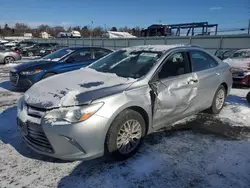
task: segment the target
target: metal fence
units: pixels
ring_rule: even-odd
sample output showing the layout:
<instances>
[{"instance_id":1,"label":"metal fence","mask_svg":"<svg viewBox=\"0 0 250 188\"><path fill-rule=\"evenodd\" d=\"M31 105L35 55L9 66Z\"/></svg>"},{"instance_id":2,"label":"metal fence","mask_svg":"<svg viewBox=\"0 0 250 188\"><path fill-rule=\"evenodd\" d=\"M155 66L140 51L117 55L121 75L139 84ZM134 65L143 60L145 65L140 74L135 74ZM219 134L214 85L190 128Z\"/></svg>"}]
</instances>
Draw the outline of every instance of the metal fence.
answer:
<instances>
[{"instance_id":1,"label":"metal fence","mask_svg":"<svg viewBox=\"0 0 250 188\"><path fill-rule=\"evenodd\" d=\"M250 48L250 35L224 35L222 36L203 36L181 37L183 36L175 37L151 37L143 38L121 39L117 39L95 38L83 38L77 39L67 38L47 39L43 39L39 38L31 39L35 42L43 43L46 42L55 42L59 43L59 45L72 47L75 46L90 46L103 47L113 49L117 49L125 47L141 45L148 45L163 44L167 45L172 44L193 44L198 45L209 51L211 53L215 53L216 50L221 49L235 49Z\"/></svg>"}]
</instances>

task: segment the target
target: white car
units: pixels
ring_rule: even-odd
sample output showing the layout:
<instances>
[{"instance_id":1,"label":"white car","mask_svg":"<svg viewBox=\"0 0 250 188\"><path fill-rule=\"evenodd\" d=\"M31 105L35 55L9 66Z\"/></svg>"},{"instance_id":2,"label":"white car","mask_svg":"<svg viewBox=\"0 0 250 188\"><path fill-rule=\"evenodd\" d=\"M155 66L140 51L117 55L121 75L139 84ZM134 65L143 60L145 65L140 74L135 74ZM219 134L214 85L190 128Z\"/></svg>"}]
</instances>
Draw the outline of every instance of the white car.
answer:
<instances>
[{"instance_id":1,"label":"white car","mask_svg":"<svg viewBox=\"0 0 250 188\"><path fill-rule=\"evenodd\" d=\"M10 42L9 42L3 45L6 47L14 47L21 41L12 41Z\"/></svg>"},{"instance_id":2,"label":"white car","mask_svg":"<svg viewBox=\"0 0 250 188\"><path fill-rule=\"evenodd\" d=\"M233 75L233 80L234 84L238 84L243 85L250 87L250 49L240 49L242 50L238 50L231 54L228 59L222 60L227 63L231 66L231 68Z\"/></svg>"}]
</instances>

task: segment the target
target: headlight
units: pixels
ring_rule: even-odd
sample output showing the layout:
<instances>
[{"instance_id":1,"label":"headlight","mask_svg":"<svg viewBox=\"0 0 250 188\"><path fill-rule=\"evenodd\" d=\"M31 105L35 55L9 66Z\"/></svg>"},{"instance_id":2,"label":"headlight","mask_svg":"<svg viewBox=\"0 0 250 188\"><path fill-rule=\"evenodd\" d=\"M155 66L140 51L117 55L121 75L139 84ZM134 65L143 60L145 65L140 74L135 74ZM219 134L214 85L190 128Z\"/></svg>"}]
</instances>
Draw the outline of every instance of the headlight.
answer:
<instances>
[{"instance_id":1,"label":"headlight","mask_svg":"<svg viewBox=\"0 0 250 188\"><path fill-rule=\"evenodd\" d=\"M26 71L22 71L21 74L24 75L32 75L37 74L43 71L41 69L37 69L37 70Z\"/></svg>"},{"instance_id":2,"label":"headlight","mask_svg":"<svg viewBox=\"0 0 250 188\"><path fill-rule=\"evenodd\" d=\"M17 105L17 109L21 111L23 110L24 102L24 97L21 97L18 101Z\"/></svg>"},{"instance_id":3,"label":"headlight","mask_svg":"<svg viewBox=\"0 0 250 188\"><path fill-rule=\"evenodd\" d=\"M105 103L98 103L94 104L83 106L70 107L66 108L61 108L49 111L45 116L44 118L50 120L65 120L71 123L74 123L86 120L87 119L97 112L102 106Z\"/></svg>"}]
</instances>

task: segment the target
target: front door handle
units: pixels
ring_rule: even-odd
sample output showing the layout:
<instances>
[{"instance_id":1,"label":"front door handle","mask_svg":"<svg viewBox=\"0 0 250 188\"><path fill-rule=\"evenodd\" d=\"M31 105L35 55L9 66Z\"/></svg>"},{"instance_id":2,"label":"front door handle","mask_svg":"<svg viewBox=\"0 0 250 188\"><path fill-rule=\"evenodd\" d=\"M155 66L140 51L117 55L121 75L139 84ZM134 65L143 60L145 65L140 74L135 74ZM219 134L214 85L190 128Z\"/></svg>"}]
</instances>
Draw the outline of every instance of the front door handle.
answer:
<instances>
[{"instance_id":1,"label":"front door handle","mask_svg":"<svg viewBox=\"0 0 250 188\"><path fill-rule=\"evenodd\" d=\"M192 79L188 81L188 84L198 83L198 80L196 79Z\"/></svg>"}]
</instances>

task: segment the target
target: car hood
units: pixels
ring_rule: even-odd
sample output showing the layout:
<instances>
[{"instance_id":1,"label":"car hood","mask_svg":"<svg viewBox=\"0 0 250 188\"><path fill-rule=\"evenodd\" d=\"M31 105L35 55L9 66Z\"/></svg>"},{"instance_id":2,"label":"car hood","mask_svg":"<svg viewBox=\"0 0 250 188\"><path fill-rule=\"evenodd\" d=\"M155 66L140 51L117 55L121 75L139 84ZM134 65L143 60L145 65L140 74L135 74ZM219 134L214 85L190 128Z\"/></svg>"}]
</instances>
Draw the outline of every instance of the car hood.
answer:
<instances>
[{"instance_id":1,"label":"car hood","mask_svg":"<svg viewBox=\"0 0 250 188\"><path fill-rule=\"evenodd\" d=\"M234 69L240 71L250 71L249 69L250 65L250 58L234 59L229 58L224 60L223 61L227 63Z\"/></svg>"},{"instance_id":2,"label":"car hood","mask_svg":"<svg viewBox=\"0 0 250 188\"><path fill-rule=\"evenodd\" d=\"M78 70L69 72L62 74L57 75L43 80L37 83L30 88L24 95L24 99L26 103L37 108L50 109L61 107L80 105L89 103L93 100L99 98L123 91L131 85L131 84L137 80L130 78L126 78L120 77L115 74L98 72L92 69L87 68L83 68Z\"/></svg>"},{"instance_id":3,"label":"car hood","mask_svg":"<svg viewBox=\"0 0 250 188\"><path fill-rule=\"evenodd\" d=\"M52 63L51 61L43 60L39 59L41 60L36 60L34 61L21 63L18 65L12 68L14 69L11 71L17 72L22 71L36 67L40 67L39 68L45 67L51 64Z\"/></svg>"}]
</instances>

